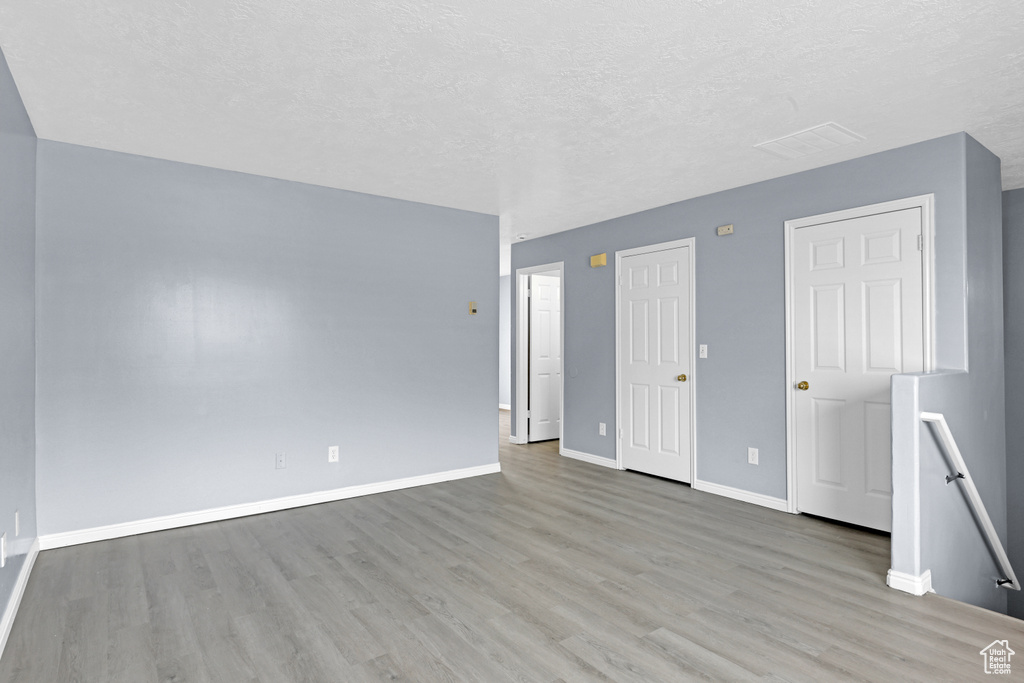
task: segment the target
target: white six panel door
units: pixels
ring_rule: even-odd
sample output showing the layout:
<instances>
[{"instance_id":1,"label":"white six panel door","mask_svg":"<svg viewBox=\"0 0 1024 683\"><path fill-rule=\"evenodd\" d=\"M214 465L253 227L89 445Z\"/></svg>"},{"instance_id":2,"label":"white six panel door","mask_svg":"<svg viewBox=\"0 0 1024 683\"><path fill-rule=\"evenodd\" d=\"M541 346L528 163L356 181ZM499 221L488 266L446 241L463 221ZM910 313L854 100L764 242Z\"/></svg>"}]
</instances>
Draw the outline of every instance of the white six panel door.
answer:
<instances>
[{"instance_id":1,"label":"white six panel door","mask_svg":"<svg viewBox=\"0 0 1024 683\"><path fill-rule=\"evenodd\" d=\"M690 405L692 400L691 359L689 247L684 246L655 252L623 257L621 263L619 293L620 412L622 465L626 468L685 482L691 479L691 442Z\"/></svg>"},{"instance_id":2,"label":"white six panel door","mask_svg":"<svg viewBox=\"0 0 1024 683\"><path fill-rule=\"evenodd\" d=\"M807 382L808 388L792 387L798 506L799 511L886 531L891 529L891 462L890 375L924 370L922 256L919 239L922 233L922 209L912 208L794 229L791 240L793 351L793 383Z\"/></svg>"},{"instance_id":3,"label":"white six panel door","mask_svg":"<svg viewBox=\"0 0 1024 683\"><path fill-rule=\"evenodd\" d=\"M560 438L561 398L561 359L560 278L536 274L531 276L530 313L530 376L528 438L530 442Z\"/></svg>"}]
</instances>

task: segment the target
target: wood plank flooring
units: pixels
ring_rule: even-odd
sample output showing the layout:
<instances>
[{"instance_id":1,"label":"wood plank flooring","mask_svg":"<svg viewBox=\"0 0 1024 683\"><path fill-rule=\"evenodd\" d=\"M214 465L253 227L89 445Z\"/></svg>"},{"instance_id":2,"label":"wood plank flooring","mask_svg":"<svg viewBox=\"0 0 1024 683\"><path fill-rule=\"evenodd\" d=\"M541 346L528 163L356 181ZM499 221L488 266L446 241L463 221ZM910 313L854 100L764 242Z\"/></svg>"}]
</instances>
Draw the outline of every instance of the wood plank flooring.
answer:
<instances>
[{"instance_id":1,"label":"wood plank flooring","mask_svg":"<svg viewBox=\"0 0 1024 683\"><path fill-rule=\"evenodd\" d=\"M399 680L410 681L947 681L984 680L980 649L997 638L1024 648L1024 622L935 596L914 598L885 587L890 542L883 536L740 503L651 477L593 466L557 456L556 443L509 446L507 413L502 414L501 474L46 552L39 556L0 666L1 682L126 681L294 682Z\"/></svg>"}]
</instances>

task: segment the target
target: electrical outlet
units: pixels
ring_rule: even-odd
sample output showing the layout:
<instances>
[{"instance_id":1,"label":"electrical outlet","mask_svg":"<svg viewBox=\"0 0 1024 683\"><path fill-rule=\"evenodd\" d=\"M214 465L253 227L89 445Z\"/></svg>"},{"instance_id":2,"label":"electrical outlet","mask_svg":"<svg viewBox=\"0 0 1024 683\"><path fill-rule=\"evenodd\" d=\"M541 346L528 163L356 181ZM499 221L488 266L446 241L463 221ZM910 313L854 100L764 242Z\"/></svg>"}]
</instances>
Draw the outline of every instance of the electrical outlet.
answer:
<instances>
[{"instance_id":1,"label":"electrical outlet","mask_svg":"<svg viewBox=\"0 0 1024 683\"><path fill-rule=\"evenodd\" d=\"M286 453L282 452L278 452L276 455L276 469L285 469L287 465L286 464Z\"/></svg>"},{"instance_id":2,"label":"electrical outlet","mask_svg":"<svg viewBox=\"0 0 1024 683\"><path fill-rule=\"evenodd\" d=\"M339 446L329 446L328 462L334 463L339 461Z\"/></svg>"},{"instance_id":3,"label":"electrical outlet","mask_svg":"<svg viewBox=\"0 0 1024 683\"><path fill-rule=\"evenodd\" d=\"M759 456L759 452L757 448L748 447L748 464L754 465L758 465Z\"/></svg>"},{"instance_id":4,"label":"electrical outlet","mask_svg":"<svg viewBox=\"0 0 1024 683\"><path fill-rule=\"evenodd\" d=\"M606 436L606 423L600 421L599 426L599 435L602 436Z\"/></svg>"},{"instance_id":5,"label":"electrical outlet","mask_svg":"<svg viewBox=\"0 0 1024 683\"><path fill-rule=\"evenodd\" d=\"M699 358L706 359L708 356L708 346L705 344L701 344L699 347Z\"/></svg>"},{"instance_id":6,"label":"electrical outlet","mask_svg":"<svg viewBox=\"0 0 1024 683\"><path fill-rule=\"evenodd\" d=\"M2 568L6 565L7 557L7 537L5 531L0 537L0 568Z\"/></svg>"}]
</instances>

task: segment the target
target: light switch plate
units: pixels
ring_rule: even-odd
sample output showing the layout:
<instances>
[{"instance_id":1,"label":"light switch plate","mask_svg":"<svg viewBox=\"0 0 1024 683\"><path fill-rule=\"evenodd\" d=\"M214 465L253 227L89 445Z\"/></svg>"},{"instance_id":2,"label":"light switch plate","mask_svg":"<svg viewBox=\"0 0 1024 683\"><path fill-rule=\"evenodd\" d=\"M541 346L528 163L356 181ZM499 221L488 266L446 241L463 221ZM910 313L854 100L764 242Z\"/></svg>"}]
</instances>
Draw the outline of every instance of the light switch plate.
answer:
<instances>
[{"instance_id":1,"label":"light switch plate","mask_svg":"<svg viewBox=\"0 0 1024 683\"><path fill-rule=\"evenodd\" d=\"M759 452L757 448L748 447L748 464L754 465L758 465L759 456Z\"/></svg>"},{"instance_id":2,"label":"light switch plate","mask_svg":"<svg viewBox=\"0 0 1024 683\"><path fill-rule=\"evenodd\" d=\"M708 348L706 344L700 344L699 347L699 357L705 360L708 356Z\"/></svg>"}]
</instances>

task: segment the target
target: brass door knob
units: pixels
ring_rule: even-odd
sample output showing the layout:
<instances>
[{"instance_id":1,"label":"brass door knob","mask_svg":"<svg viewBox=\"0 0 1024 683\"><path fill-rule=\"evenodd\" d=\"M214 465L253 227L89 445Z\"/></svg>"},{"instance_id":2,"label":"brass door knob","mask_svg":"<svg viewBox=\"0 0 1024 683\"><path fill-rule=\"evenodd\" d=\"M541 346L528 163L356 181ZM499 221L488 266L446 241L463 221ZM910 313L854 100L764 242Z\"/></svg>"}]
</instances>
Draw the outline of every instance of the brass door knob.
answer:
<instances>
[{"instance_id":1,"label":"brass door knob","mask_svg":"<svg viewBox=\"0 0 1024 683\"><path fill-rule=\"evenodd\" d=\"M677 381L683 382L687 381L687 377L686 374L681 374L676 377Z\"/></svg>"},{"instance_id":2,"label":"brass door knob","mask_svg":"<svg viewBox=\"0 0 1024 683\"><path fill-rule=\"evenodd\" d=\"M801 381L796 385L798 389L805 391L809 390L809 385L807 381Z\"/></svg>"}]
</instances>

